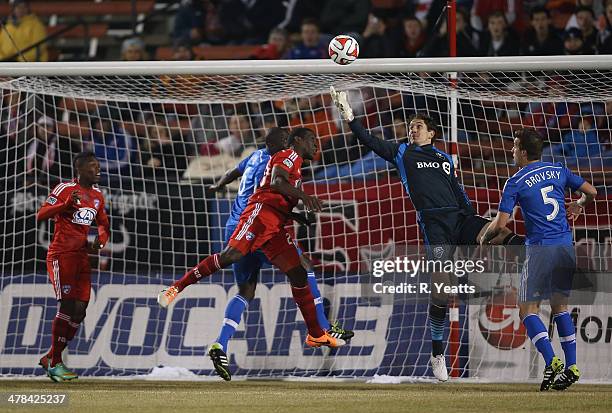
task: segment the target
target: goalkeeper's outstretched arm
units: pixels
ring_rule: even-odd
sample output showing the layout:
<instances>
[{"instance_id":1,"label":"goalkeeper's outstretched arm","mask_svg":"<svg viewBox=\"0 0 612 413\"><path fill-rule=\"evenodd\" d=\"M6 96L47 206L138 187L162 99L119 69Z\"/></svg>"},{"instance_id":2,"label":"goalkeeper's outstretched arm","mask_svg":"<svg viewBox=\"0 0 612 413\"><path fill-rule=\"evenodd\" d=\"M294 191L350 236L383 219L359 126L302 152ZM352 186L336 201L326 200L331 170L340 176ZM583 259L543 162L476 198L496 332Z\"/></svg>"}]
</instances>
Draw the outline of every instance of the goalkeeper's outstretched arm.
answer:
<instances>
[{"instance_id":1,"label":"goalkeeper's outstretched arm","mask_svg":"<svg viewBox=\"0 0 612 413\"><path fill-rule=\"evenodd\" d=\"M366 131L361 122L355 119L352 109L349 104L346 93L345 91L337 92L333 86L330 89L330 93L333 101L340 113L343 119L349 122L349 125L352 131L360 142L374 151L378 155L389 162L394 163L400 144L393 142L389 142L374 136Z\"/></svg>"}]
</instances>

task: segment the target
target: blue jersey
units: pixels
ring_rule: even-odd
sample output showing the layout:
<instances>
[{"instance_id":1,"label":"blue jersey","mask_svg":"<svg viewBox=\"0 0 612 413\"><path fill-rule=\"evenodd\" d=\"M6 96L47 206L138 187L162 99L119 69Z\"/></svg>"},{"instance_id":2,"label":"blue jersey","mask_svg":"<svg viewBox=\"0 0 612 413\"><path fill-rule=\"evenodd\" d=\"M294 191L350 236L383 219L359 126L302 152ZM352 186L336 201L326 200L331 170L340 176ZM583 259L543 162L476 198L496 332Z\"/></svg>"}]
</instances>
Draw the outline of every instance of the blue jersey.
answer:
<instances>
[{"instance_id":1,"label":"blue jersey","mask_svg":"<svg viewBox=\"0 0 612 413\"><path fill-rule=\"evenodd\" d=\"M239 220L240 216L246 207L249 199L261 181L267 164L270 158L269 153L267 149L261 149L254 152L238 164L237 168L242 174L239 190L236 198L232 206L230 217L225 226L233 225L235 226Z\"/></svg>"},{"instance_id":2,"label":"blue jersey","mask_svg":"<svg viewBox=\"0 0 612 413\"><path fill-rule=\"evenodd\" d=\"M527 165L521 169L508 180L504 187L499 211L511 214L516 203L520 205L525 220L526 232L526 245L572 245L572 234L566 216L565 203L565 189L569 187L573 191L577 190L585 181L560 163L555 164L539 161Z\"/></svg>"}]
</instances>

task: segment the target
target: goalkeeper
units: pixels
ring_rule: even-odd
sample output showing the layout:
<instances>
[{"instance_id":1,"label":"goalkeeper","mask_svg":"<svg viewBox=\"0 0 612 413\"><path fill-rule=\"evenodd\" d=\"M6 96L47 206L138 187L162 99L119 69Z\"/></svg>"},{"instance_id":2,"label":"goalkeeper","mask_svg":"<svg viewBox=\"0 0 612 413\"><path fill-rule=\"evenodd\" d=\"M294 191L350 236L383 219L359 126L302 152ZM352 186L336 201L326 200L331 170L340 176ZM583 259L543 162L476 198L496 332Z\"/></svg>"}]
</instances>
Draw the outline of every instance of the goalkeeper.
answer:
<instances>
[{"instance_id":1,"label":"goalkeeper","mask_svg":"<svg viewBox=\"0 0 612 413\"><path fill-rule=\"evenodd\" d=\"M412 117L409 124L409 135L410 143L400 143L382 140L370 134L354 116L345 92L337 92L332 86L330 90L333 101L344 120L348 121L350 128L360 142L397 168L403 185L417 212L417 218L427 249L428 259L443 260L452 259L456 245L477 245L491 222L476 214L466 194L456 178L452 158L447 154L434 147L432 143L440 131L431 117L424 114L417 114ZM444 293L439 293L432 289L429 310L429 320L432 343L432 354L430 360L435 377L442 381L447 381L448 375L444 354L443 336L448 296ZM490 243L495 244L524 245L524 238L512 233L508 228L503 228ZM448 283L449 279L447 274L433 273L432 282Z\"/></svg>"}]
</instances>

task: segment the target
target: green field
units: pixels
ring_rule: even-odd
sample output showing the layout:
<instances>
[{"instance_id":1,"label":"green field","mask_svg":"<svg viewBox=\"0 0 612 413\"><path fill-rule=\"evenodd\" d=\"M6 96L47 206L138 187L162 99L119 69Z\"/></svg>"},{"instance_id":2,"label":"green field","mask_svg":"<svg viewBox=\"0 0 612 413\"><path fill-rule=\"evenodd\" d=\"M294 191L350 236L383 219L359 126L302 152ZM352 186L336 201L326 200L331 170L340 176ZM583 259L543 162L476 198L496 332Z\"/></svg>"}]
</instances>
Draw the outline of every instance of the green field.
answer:
<instances>
[{"instance_id":1,"label":"green field","mask_svg":"<svg viewBox=\"0 0 612 413\"><path fill-rule=\"evenodd\" d=\"M98 412L166 412L171 413L188 412L223 413L244 412L252 413L335 412L343 413L364 412L424 412L428 413L441 412L545 412L612 412L612 385L576 385L566 392L538 393L538 384L468 384L464 383L379 385L360 382L333 382L239 381L228 383L224 382L128 381L120 380L108 381L82 379L71 383L56 384L49 381L0 380L0 393L43 393L68 392L70 400L69 406L51 408L35 407L10 407L0 404L0 411L33 412L53 411L93 413Z\"/></svg>"}]
</instances>

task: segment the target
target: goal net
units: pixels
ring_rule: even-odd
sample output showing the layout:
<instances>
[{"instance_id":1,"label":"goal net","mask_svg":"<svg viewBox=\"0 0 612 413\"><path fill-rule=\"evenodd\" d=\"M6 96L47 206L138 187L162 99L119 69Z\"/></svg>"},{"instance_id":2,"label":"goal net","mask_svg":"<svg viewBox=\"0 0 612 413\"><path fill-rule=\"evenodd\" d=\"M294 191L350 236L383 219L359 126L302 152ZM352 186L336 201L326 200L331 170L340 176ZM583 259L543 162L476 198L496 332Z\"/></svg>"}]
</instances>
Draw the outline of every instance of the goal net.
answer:
<instances>
[{"instance_id":1,"label":"goal net","mask_svg":"<svg viewBox=\"0 0 612 413\"><path fill-rule=\"evenodd\" d=\"M305 376L369 377L376 375L431 377L427 295L406 293L376 294L372 274L375 261L422 255L422 238L415 213L395 168L358 143L340 118L329 97L329 85L347 91L357 118L375 135L387 140L408 141L407 118L417 112L426 112L440 123L443 134L435 146L455 157L458 176L479 215L494 217L504 183L516 170L512 160L513 131L524 126L535 127L545 139L544 159L563 163L598 187L599 197L572 226L581 267L589 270L586 286L569 307L577 326L578 362L587 380L612 381L612 309L609 286L603 277L612 265L612 174L611 120L612 116L612 65L602 60L543 59L536 61L489 59L360 61L347 68L327 62L262 62L131 65L38 65L1 68L0 137L0 202L2 272L0 278L0 373L4 375L41 375L35 364L51 345L51 323L58 307L44 266L53 226L52 222L36 222L36 213L55 184L72 178L71 158L81 150L94 150L102 164L102 184L112 227L111 240L92 261L92 294L85 321L67 350L65 361L80 374L95 376L144 375L161 366L187 369L198 375L215 375L206 350L221 328L226 302L238 292L229 268L186 289L168 310L156 304L157 293L205 256L223 249L225 224L240 182L236 181L218 194L205 188L263 144L266 131L273 126L306 126L316 131L320 150L313 162L304 168L304 189L325 201L325 208L311 227L291 227L305 252L313 261L328 317L356 333L350 345L334 351L304 348L305 329L284 275L269 267L262 269L256 294L228 347L234 375L252 377ZM445 333L447 363L452 376L493 380L521 380L537 378L543 367L518 318L517 296L520 267L491 271L472 296L455 295L449 308ZM428 283L425 275L385 274L382 283ZM517 233L524 234L523 220L517 213L510 224ZM551 311L544 304L542 317L548 325ZM551 328L555 350L563 353ZM457 72L454 82L444 70Z\"/></svg>"}]
</instances>

